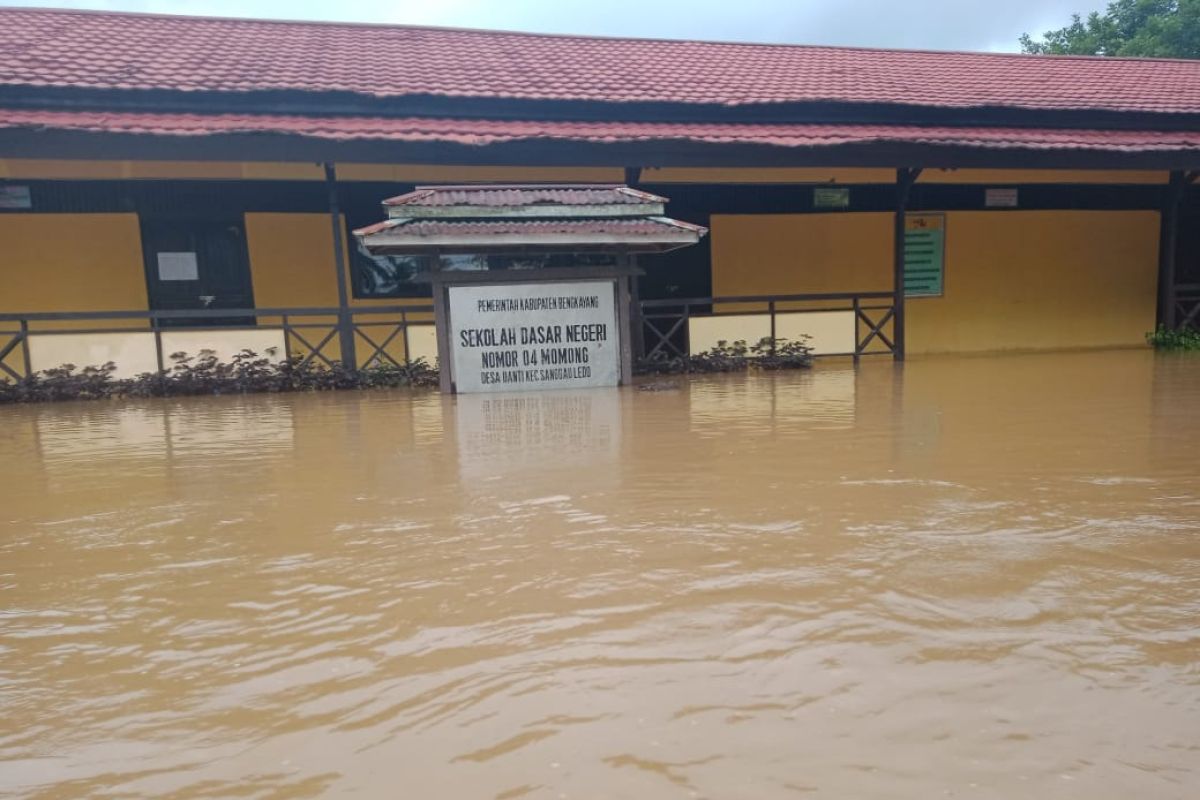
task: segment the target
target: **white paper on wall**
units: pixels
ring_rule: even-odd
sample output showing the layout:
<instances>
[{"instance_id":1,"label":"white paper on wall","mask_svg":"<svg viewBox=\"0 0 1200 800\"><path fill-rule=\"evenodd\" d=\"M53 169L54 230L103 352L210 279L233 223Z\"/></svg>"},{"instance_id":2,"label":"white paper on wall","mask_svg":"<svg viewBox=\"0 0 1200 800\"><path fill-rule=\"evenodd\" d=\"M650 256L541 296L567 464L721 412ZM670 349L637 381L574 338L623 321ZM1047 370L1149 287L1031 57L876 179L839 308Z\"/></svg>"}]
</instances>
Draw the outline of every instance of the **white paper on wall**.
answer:
<instances>
[{"instance_id":1,"label":"white paper on wall","mask_svg":"<svg viewBox=\"0 0 1200 800\"><path fill-rule=\"evenodd\" d=\"M161 281L193 281L198 280L198 261L196 252L159 252L157 256L158 276Z\"/></svg>"}]
</instances>

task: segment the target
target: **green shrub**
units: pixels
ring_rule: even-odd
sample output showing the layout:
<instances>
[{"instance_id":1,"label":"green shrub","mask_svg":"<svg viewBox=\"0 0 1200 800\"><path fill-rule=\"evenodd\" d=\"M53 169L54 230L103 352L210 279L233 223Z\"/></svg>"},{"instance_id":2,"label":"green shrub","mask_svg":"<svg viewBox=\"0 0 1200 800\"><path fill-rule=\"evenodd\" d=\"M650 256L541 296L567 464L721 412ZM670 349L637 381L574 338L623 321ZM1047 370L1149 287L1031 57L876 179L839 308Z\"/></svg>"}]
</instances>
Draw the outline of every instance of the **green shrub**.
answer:
<instances>
[{"instance_id":1,"label":"green shrub","mask_svg":"<svg viewBox=\"0 0 1200 800\"><path fill-rule=\"evenodd\" d=\"M811 366L812 360L811 348L808 343L809 337L805 336L799 341L766 337L750 347L744 340L737 340L732 343L720 339L713 348L689 357L668 357L661 350L653 357L640 360L635 366L635 373L656 375L669 374L735 372L757 369L773 370L806 368Z\"/></svg>"},{"instance_id":2,"label":"green shrub","mask_svg":"<svg viewBox=\"0 0 1200 800\"><path fill-rule=\"evenodd\" d=\"M805 336L803 341L792 341L784 339L773 340L768 337L761 340L750 348L753 366L760 369L773 370L807 368L812 364L812 349L807 343L810 337Z\"/></svg>"},{"instance_id":3,"label":"green shrub","mask_svg":"<svg viewBox=\"0 0 1200 800\"><path fill-rule=\"evenodd\" d=\"M1200 350L1200 331L1192 328L1169 329L1161 325L1157 330L1146 334L1147 341L1157 349L1168 350Z\"/></svg>"}]
</instances>

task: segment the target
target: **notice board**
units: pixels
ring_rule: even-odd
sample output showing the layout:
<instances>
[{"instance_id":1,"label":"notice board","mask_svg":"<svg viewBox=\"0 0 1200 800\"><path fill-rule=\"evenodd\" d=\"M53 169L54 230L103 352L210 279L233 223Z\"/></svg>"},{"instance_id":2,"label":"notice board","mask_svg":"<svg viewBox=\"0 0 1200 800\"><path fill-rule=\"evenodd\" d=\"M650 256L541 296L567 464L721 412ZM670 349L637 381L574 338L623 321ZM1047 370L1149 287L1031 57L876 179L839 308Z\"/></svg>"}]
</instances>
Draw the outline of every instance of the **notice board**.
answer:
<instances>
[{"instance_id":1,"label":"notice board","mask_svg":"<svg viewBox=\"0 0 1200 800\"><path fill-rule=\"evenodd\" d=\"M448 290L449 332L455 390L460 393L618 386L620 379L620 340L615 301L616 284L611 280L451 286Z\"/></svg>"},{"instance_id":2,"label":"notice board","mask_svg":"<svg viewBox=\"0 0 1200 800\"><path fill-rule=\"evenodd\" d=\"M908 214L905 221L906 227L904 247L904 289L906 297L942 296L944 286L945 220L944 214Z\"/></svg>"}]
</instances>

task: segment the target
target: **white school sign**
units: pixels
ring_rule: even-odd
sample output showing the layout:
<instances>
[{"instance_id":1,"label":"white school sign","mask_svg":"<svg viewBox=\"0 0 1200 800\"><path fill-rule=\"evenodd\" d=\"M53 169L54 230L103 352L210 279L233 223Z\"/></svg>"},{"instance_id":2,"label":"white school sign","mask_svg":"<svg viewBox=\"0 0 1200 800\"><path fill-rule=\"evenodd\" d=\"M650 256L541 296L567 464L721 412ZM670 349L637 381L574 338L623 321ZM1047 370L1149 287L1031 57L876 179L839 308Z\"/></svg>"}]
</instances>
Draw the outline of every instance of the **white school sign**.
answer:
<instances>
[{"instance_id":1,"label":"white school sign","mask_svg":"<svg viewBox=\"0 0 1200 800\"><path fill-rule=\"evenodd\" d=\"M453 374L456 392L521 391L618 385L620 378L620 334L615 307L615 282L595 281L453 286L448 288L448 298Z\"/></svg>"}]
</instances>

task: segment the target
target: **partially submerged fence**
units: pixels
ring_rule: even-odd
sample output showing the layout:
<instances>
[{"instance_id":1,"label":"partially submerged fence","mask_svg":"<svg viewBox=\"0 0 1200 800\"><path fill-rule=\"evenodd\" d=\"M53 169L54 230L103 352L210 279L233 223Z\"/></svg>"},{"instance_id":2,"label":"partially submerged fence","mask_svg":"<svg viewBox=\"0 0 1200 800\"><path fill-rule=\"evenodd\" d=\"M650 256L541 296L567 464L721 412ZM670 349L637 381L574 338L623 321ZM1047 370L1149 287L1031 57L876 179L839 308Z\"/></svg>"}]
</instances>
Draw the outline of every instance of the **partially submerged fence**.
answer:
<instances>
[{"instance_id":1,"label":"partially submerged fence","mask_svg":"<svg viewBox=\"0 0 1200 800\"><path fill-rule=\"evenodd\" d=\"M1168 325L1175 329L1200 328L1200 284L1176 284L1171 298L1174 305L1173 313L1169 318Z\"/></svg>"},{"instance_id":2,"label":"partially submerged fence","mask_svg":"<svg viewBox=\"0 0 1200 800\"><path fill-rule=\"evenodd\" d=\"M246 348L276 360L295 359L300 363L330 366L341 359L340 332L344 320L338 307L292 307L284 308L65 312L0 314L0 379L19 379L40 371L71 363L81 367L115 362L120 377L170 368L172 353L183 352L195 356L202 350L212 351L224 361ZM358 366L406 366L419 357L433 364L437 351L432 306L390 306L351 308L346 316L353 335Z\"/></svg>"},{"instance_id":3,"label":"partially submerged fence","mask_svg":"<svg viewBox=\"0 0 1200 800\"><path fill-rule=\"evenodd\" d=\"M341 360L343 326L353 333L357 366L406 366L418 358L436 363L437 349L432 305L391 305L352 308L344 318L338 307L0 313L0 379L17 379L68 363L83 367L115 362L120 377L170 368L172 353L209 350L225 361L245 348L278 360L295 359L298 363L330 366ZM686 358L715 346L719 341L754 343L764 338L798 340L806 336L816 356L891 355L894 350L894 295L890 292L841 293L702 297L643 300L636 307L635 334L639 351L648 358ZM1183 313L1200 314L1200 291L1193 311Z\"/></svg>"},{"instance_id":4,"label":"partially submerged fence","mask_svg":"<svg viewBox=\"0 0 1200 800\"><path fill-rule=\"evenodd\" d=\"M763 338L796 340L807 337L815 356L848 356L857 359L866 355L891 355L894 351L894 295L891 291L778 295L731 296L644 300L640 304L642 351L646 358L686 358L713 347L717 342L743 340L752 345Z\"/></svg>"}]
</instances>

